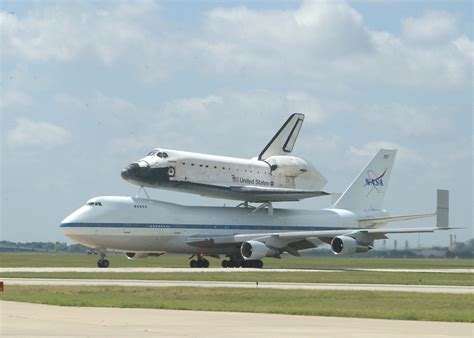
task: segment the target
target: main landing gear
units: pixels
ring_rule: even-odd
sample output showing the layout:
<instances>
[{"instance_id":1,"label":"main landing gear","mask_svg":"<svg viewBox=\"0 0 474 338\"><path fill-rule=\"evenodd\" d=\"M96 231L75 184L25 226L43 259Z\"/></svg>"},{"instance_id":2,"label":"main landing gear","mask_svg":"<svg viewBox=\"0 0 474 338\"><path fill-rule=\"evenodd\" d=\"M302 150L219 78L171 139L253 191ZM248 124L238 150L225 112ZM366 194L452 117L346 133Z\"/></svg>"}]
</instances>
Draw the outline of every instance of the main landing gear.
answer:
<instances>
[{"instance_id":1,"label":"main landing gear","mask_svg":"<svg viewBox=\"0 0 474 338\"><path fill-rule=\"evenodd\" d=\"M198 254L197 257L197 259L194 259L190 260L190 267L193 268L208 268L209 266L209 262L207 259L206 260L202 254ZM193 257L192 255L191 259Z\"/></svg>"},{"instance_id":2,"label":"main landing gear","mask_svg":"<svg viewBox=\"0 0 474 338\"><path fill-rule=\"evenodd\" d=\"M102 251L101 250L98 254L99 260L98 258L97 265L100 268L107 268L109 265L109 260L106 259L106 253Z\"/></svg>"},{"instance_id":3,"label":"main landing gear","mask_svg":"<svg viewBox=\"0 0 474 338\"><path fill-rule=\"evenodd\" d=\"M240 261L231 259L229 260L223 260L221 264L223 268L236 268L240 267L245 268L262 268L263 266L263 261L261 260L242 260Z\"/></svg>"}]
</instances>

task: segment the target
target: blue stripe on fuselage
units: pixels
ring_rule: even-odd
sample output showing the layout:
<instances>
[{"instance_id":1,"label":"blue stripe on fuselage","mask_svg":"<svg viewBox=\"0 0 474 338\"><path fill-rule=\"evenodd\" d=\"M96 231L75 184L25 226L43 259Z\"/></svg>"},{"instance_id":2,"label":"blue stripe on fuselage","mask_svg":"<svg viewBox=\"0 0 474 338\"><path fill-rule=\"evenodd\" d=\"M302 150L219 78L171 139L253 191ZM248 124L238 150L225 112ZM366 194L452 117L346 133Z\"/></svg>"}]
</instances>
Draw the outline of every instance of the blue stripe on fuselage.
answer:
<instances>
[{"instance_id":1,"label":"blue stripe on fuselage","mask_svg":"<svg viewBox=\"0 0 474 338\"><path fill-rule=\"evenodd\" d=\"M225 225L203 224L160 224L138 223L61 223L59 227L78 227L95 228L93 227L102 228L134 228L157 229L200 229L223 230L262 230L285 231L306 231L339 230L343 230L348 228L340 227L316 226L278 225Z\"/></svg>"}]
</instances>

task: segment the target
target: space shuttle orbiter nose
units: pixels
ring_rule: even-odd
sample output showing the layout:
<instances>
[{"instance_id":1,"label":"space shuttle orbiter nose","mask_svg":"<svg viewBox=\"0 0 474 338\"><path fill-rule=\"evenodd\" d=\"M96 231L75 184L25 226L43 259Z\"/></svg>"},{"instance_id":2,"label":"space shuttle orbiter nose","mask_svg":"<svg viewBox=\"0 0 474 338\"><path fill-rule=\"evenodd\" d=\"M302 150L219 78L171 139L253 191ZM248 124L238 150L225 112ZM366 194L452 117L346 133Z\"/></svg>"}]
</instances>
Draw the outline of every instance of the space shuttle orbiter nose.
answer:
<instances>
[{"instance_id":1,"label":"space shuttle orbiter nose","mask_svg":"<svg viewBox=\"0 0 474 338\"><path fill-rule=\"evenodd\" d=\"M121 176L124 180L128 180L130 179L137 174L140 169L140 167L138 163L133 163L131 164L122 170L121 175Z\"/></svg>"}]
</instances>

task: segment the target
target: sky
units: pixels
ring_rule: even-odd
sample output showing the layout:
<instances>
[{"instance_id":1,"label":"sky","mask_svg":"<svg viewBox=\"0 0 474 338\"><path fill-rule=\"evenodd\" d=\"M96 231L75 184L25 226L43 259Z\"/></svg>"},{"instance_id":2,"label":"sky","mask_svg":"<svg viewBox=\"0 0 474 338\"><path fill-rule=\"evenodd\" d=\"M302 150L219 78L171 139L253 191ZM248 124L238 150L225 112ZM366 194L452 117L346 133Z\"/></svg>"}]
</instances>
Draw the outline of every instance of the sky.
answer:
<instances>
[{"instance_id":1,"label":"sky","mask_svg":"<svg viewBox=\"0 0 474 338\"><path fill-rule=\"evenodd\" d=\"M342 192L380 147L398 148L398 153L384 207L394 215L435 211L437 188L450 189L451 225L465 229L452 231L461 241L473 237L473 122L473 6L471 1L224 1L4 1L0 3L1 65L0 93L1 131L1 239L15 241L68 241L57 229L62 219L94 196L115 195L136 195L138 188L121 179L120 170L155 147L248 158L256 156L291 113L299 112L307 115L293 154L312 162L328 179L325 191ZM148 188L151 198L188 205L232 205L238 203ZM433 234L392 236L388 242L409 240L410 246L447 245L449 232ZM332 201L328 196L290 203L276 203L275 207L315 209L329 207ZM396 223L390 226L434 226L435 219Z\"/></svg>"}]
</instances>

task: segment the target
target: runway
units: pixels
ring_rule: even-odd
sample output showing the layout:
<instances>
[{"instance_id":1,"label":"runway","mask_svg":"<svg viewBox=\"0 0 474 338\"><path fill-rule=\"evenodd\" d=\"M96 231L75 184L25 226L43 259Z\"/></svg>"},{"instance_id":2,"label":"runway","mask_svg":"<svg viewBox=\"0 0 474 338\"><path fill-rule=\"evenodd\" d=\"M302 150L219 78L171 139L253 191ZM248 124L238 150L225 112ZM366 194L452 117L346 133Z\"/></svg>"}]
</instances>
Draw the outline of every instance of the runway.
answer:
<instances>
[{"instance_id":1,"label":"runway","mask_svg":"<svg viewBox=\"0 0 474 338\"><path fill-rule=\"evenodd\" d=\"M473 337L474 324L464 323L431 322L329 317L245 313L144 309L95 308L87 307L69 307L0 301L1 318L0 333L1 337L16 336L103 336L117 337L121 336L212 337L240 337L244 336L273 337L347 337L362 338L369 337L392 338L400 337L407 338Z\"/></svg>"},{"instance_id":2,"label":"runway","mask_svg":"<svg viewBox=\"0 0 474 338\"><path fill-rule=\"evenodd\" d=\"M193 287L216 288L258 288L273 289L296 290L334 290L357 291L381 291L404 292L439 293L462 294L474 294L474 287L464 286L415 285L374 284L348 284L326 283L294 283L272 282L234 282L212 281L177 281L155 280L90 279L67 279L33 278L1 278L4 282L6 288L10 285L43 285L66 286L116 286L139 287Z\"/></svg>"},{"instance_id":3,"label":"runway","mask_svg":"<svg viewBox=\"0 0 474 338\"><path fill-rule=\"evenodd\" d=\"M70 272L93 273L137 273L168 273L185 272L189 273L200 272L220 272L224 273L247 272L310 272L329 273L355 271L375 272L426 273L474 273L474 269L467 268L465 269L362 269L358 268L350 269L263 269L241 268L182 268L159 268L153 267L131 268L106 268L62 267L8 267L4 268L0 268L0 273L19 272Z\"/></svg>"}]
</instances>

